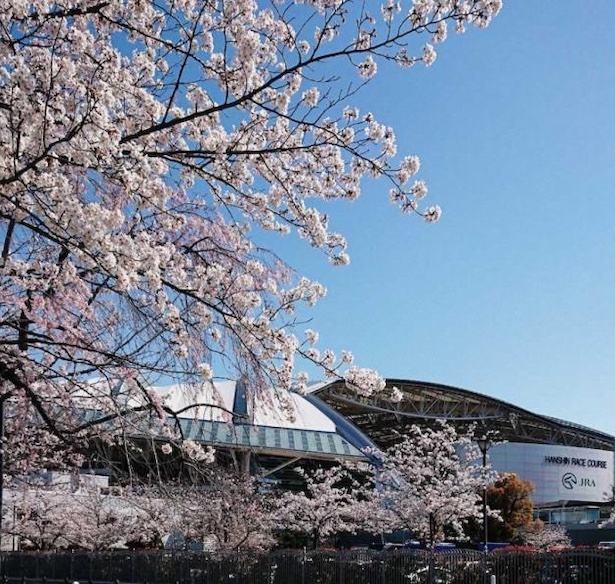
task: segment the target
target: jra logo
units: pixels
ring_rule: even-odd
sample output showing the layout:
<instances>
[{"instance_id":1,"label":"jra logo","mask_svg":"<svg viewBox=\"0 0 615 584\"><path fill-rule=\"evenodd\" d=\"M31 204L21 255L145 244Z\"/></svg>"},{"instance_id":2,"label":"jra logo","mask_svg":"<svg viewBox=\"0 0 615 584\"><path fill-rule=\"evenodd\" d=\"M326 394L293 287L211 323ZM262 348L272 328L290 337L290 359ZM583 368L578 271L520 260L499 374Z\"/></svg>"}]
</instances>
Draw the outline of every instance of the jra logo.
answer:
<instances>
[{"instance_id":1,"label":"jra logo","mask_svg":"<svg viewBox=\"0 0 615 584\"><path fill-rule=\"evenodd\" d=\"M569 490L573 489L576 485L578 481L577 482L577 477L572 473L568 472L570 473L565 473L562 477L562 484L565 488Z\"/></svg>"},{"instance_id":2,"label":"jra logo","mask_svg":"<svg viewBox=\"0 0 615 584\"><path fill-rule=\"evenodd\" d=\"M566 489L571 490L576 486L585 487L595 487L596 483L594 479L583 477L579 478L573 473L569 472L562 475L562 484Z\"/></svg>"}]
</instances>

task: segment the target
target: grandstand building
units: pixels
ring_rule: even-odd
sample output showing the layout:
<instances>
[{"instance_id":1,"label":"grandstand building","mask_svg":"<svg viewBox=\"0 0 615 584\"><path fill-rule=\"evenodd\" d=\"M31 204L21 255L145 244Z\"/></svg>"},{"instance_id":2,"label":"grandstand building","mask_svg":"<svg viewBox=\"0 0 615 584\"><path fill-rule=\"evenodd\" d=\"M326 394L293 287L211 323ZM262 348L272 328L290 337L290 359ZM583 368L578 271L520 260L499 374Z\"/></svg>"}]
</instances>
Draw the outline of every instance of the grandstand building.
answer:
<instances>
[{"instance_id":1,"label":"grandstand building","mask_svg":"<svg viewBox=\"0 0 615 584\"><path fill-rule=\"evenodd\" d=\"M183 414L172 423L178 424L183 437L215 447L218 452L229 454L245 468L269 480L291 485L299 479L292 469L297 465L333 463L338 460L362 459L370 448L385 449L400 440L411 424L428 425L443 419L461 430L473 426L476 438L487 437L492 441L487 455L492 467L499 472L512 472L536 485L533 499L538 516L546 522L596 525L607 516L607 493L611 493L614 480L614 436L561 420L530 412L507 402L464 389L432 383L389 378L386 385L390 389L396 386L403 398L394 402L389 399L390 391L366 397L360 396L341 381L317 384L304 396L293 393L280 398L265 395L248 397L241 382L230 381L190 390L180 386L155 387L168 407Z\"/></svg>"},{"instance_id":2,"label":"grandstand building","mask_svg":"<svg viewBox=\"0 0 615 584\"><path fill-rule=\"evenodd\" d=\"M395 379L388 379L387 387L397 387L402 393L402 400L394 403L386 399L386 393L365 397L358 396L342 382L335 382L316 388L312 395L326 404L352 423L381 448L386 448L400 439L410 424L427 425L437 420L445 420L461 429L473 425L476 437L489 437L492 443L488 453L489 461L494 469L500 472L513 472L536 485L533 498L537 515L546 522L573 524L598 524L605 514L614 479L614 436L562 420L533 413L512 404L481 394L463 389L432 383Z\"/></svg>"}]
</instances>

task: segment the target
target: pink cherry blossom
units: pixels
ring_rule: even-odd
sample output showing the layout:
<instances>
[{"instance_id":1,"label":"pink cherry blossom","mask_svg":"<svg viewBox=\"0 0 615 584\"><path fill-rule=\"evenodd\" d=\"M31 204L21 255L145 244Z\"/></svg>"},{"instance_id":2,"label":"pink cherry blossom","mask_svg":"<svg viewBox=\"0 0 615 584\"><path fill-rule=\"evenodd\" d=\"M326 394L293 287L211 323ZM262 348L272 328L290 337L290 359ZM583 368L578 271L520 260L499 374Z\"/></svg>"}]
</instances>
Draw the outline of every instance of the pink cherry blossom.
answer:
<instances>
[{"instance_id":1,"label":"pink cherry blossom","mask_svg":"<svg viewBox=\"0 0 615 584\"><path fill-rule=\"evenodd\" d=\"M399 156L394 131L356 108L351 99L363 83L375 82L378 63L385 60L405 66L434 63L435 52L422 33L428 31L434 43L444 41L447 21L456 29L487 26L502 6L498 0L386 2L372 12L367 3L336 0L274 3L250 1L197 3L187 0L173 2L68 0L60 5L43 0L0 0L0 398L7 410L8 461L15 470L47 463L75 462L87 451L90 438L109 440L145 429L138 419L152 410L158 415L146 432L159 437L167 412L147 388L158 375L196 384L213 375L246 379L248 392L290 389L300 378L297 360L317 362L326 377L341 377L365 396L384 387L377 375L354 367L325 348L308 347L295 332L298 315L324 297L327 289L286 265L279 249L265 250L257 244L257 232L300 238L337 266L350 262L345 236L332 231L325 201L359 198L364 178L379 177L401 211L436 221L441 214L438 206L419 207L427 188L406 185L419 169L419 158ZM351 63L358 75L331 77L337 63Z\"/></svg>"},{"instance_id":2,"label":"pink cherry blossom","mask_svg":"<svg viewBox=\"0 0 615 584\"><path fill-rule=\"evenodd\" d=\"M483 468L481 464L481 454L473 439L472 434L460 434L451 426L443 422L437 422L434 428L411 426L402 440L381 455L381 465L376 468L382 501L389 514L388 529L410 529L416 536L432 542L444 538L444 528L456 533L458 537L463 537L464 523L472 518L480 520L482 511L480 503L484 486L495 480L496 476L489 466Z\"/></svg>"}]
</instances>

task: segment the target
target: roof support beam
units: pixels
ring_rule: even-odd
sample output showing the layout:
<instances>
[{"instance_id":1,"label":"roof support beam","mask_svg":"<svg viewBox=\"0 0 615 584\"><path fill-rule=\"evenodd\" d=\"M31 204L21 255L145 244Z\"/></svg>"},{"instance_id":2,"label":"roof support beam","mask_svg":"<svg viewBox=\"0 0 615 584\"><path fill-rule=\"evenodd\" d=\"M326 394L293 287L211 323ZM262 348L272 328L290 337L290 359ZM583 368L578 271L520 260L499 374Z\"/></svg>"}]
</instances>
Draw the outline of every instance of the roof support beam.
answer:
<instances>
[{"instance_id":1,"label":"roof support beam","mask_svg":"<svg viewBox=\"0 0 615 584\"><path fill-rule=\"evenodd\" d=\"M274 468L269 470L266 472L261 473L261 477L263 478L267 477L292 464L293 464L302 459L302 457L295 457L297 458L290 459L286 461Z\"/></svg>"}]
</instances>

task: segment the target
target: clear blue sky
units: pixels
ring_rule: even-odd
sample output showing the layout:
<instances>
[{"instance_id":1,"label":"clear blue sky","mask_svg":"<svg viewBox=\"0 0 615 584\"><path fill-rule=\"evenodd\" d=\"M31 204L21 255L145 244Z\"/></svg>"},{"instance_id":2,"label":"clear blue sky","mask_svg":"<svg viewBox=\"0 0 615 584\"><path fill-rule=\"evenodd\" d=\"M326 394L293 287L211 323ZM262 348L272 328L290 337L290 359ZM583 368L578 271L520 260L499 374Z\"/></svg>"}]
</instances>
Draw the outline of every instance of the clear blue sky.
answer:
<instances>
[{"instance_id":1,"label":"clear blue sky","mask_svg":"<svg viewBox=\"0 0 615 584\"><path fill-rule=\"evenodd\" d=\"M614 13L612 1L510 0L488 30L452 36L439 49L437 62L430 68L418 67L408 71L382 68L374 83L361 93L357 104L396 129L400 154L419 154L423 164L420 176L430 187L429 204L441 204L444 218L434 226L400 214L387 201L386 184L368 183L359 201L330 208L332 227L348 235L352 264L345 268L329 268L314 250L293 251L290 258L304 272L328 286L329 294L314 313L310 326L320 332L322 347L351 348L359 365L376 368L383 376L441 382L481 392L538 412L615 433L614 184Z\"/></svg>"}]
</instances>

